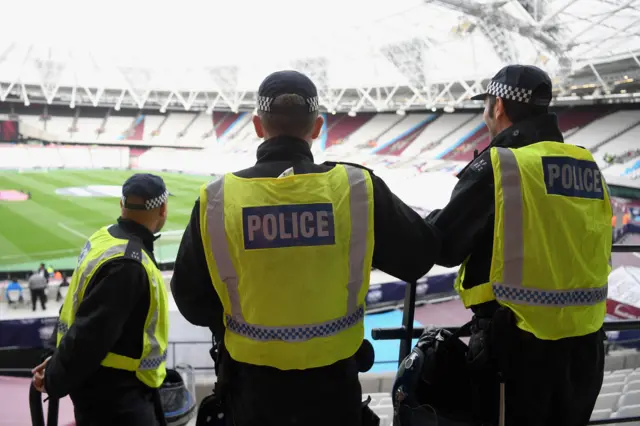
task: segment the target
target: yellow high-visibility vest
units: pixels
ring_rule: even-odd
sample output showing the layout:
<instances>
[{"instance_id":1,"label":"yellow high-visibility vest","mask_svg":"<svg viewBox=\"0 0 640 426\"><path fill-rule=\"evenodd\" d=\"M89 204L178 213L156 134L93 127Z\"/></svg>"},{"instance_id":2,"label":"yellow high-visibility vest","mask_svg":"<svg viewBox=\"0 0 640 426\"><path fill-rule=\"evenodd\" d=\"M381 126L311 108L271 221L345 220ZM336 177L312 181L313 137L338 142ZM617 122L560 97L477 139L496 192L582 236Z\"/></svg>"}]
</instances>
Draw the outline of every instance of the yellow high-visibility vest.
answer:
<instances>
[{"instance_id":1,"label":"yellow high-visibility vest","mask_svg":"<svg viewBox=\"0 0 640 426\"><path fill-rule=\"evenodd\" d=\"M595 161L589 151L570 144L554 142L541 142L518 149L491 148L491 156L495 185L495 224L490 282L468 289L463 288L466 261L462 264L455 286L466 307L494 300L511 309L516 316L518 327L546 341L585 335L599 330L604 322L612 241L611 224L612 213L607 186Z\"/></svg>"},{"instance_id":2,"label":"yellow high-visibility vest","mask_svg":"<svg viewBox=\"0 0 640 426\"><path fill-rule=\"evenodd\" d=\"M367 171L356 167L339 165L326 173L291 175L275 178L243 178L230 174L202 187L200 195L201 236L212 280L224 308L225 347L235 361L287 370L322 367L353 356L360 346L364 337L365 298L368 291L373 252L373 193L371 177Z\"/></svg>"},{"instance_id":3,"label":"yellow high-visibility vest","mask_svg":"<svg viewBox=\"0 0 640 426\"><path fill-rule=\"evenodd\" d=\"M136 359L110 352L106 356L101 362L102 366L135 372L138 379L149 387L159 388L163 382L166 375L166 361L168 341L168 306L166 290L161 272L141 247L141 243L113 237L108 231L108 227L104 227L92 235L85 245L80 255L67 292L58 323L57 345L74 321L77 310L82 301L88 284L96 272L108 261L120 258L126 258L138 261L143 265L149 279L150 297L149 311L146 318L143 340L143 350L140 358Z\"/></svg>"}]
</instances>

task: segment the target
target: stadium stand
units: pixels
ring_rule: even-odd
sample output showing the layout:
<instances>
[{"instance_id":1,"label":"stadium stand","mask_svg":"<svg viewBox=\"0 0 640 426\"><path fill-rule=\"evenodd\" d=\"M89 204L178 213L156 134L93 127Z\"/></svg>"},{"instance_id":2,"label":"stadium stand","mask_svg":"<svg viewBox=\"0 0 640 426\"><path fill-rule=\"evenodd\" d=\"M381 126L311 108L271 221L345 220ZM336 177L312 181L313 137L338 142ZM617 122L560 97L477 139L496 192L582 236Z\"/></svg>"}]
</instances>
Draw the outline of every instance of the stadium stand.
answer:
<instances>
[{"instance_id":1,"label":"stadium stand","mask_svg":"<svg viewBox=\"0 0 640 426\"><path fill-rule=\"evenodd\" d=\"M567 142L577 144L593 151L597 149L618 136L640 121L640 112L633 110L627 110L625 111L618 111L601 117L584 126L567 137Z\"/></svg>"},{"instance_id":2,"label":"stadium stand","mask_svg":"<svg viewBox=\"0 0 640 426\"><path fill-rule=\"evenodd\" d=\"M360 113L353 117L352 117L347 114L328 114L325 116L326 124L325 123L326 132L325 149L329 148L335 145L340 145L351 135L373 118L374 114L368 113Z\"/></svg>"}]
</instances>

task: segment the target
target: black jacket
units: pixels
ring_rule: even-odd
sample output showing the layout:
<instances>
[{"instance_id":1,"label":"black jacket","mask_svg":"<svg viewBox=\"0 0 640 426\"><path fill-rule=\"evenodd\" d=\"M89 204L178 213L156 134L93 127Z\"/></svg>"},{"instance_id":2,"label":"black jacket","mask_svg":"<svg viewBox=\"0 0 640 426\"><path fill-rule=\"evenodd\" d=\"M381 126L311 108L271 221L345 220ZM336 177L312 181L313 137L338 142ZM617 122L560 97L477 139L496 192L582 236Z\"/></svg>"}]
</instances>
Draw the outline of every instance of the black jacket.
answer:
<instances>
[{"instance_id":1,"label":"black jacket","mask_svg":"<svg viewBox=\"0 0 640 426\"><path fill-rule=\"evenodd\" d=\"M556 114L547 114L514 124L497 135L486 149L481 153L464 169L458 174L459 180L454 189L449 203L441 210L435 210L428 216L427 221L437 228L442 238L442 246L435 263L443 266L452 267L460 264L468 257L463 285L466 289L488 282L491 265L493 247L495 203L494 194L494 180L490 154L490 147L518 148L544 141L564 142L563 136L558 126ZM473 309L477 314L485 307L481 305ZM496 304L490 303L488 308L494 309Z\"/></svg>"},{"instance_id":2,"label":"black jacket","mask_svg":"<svg viewBox=\"0 0 640 426\"><path fill-rule=\"evenodd\" d=\"M431 269L439 249L439 240L431 227L412 209L395 196L381 179L371 174L373 183L375 248L373 258L374 267L406 281L414 282ZM190 221L184 234L176 260L171 287L176 304L186 319L193 324L210 328L219 342L225 332L222 320L223 308L211 281L200 235L199 201L196 201ZM325 172L334 167L336 163L315 164L308 143L302 140L288 137L277 137L261 143L257 151L257 163L252 167L233 174L245 178L265 177L277 177L289 167L294 167L294 174L318 173Z\"/></svg>"},{"instance_id":3,"label":"black jacket","mask_svg":"<svg viewBox=\"0 0 640 426\"><path fill-rule=\"evenodd\" d=\"M147 274L141 263L128 259L117 259L105 263L89 282L73 323L55 351L46 368L45 377L45 389L50 396L60 398L69 394L77 411L85 418L84 424L97 424L91 417L115 420L123 424L137 424L119 416L135 410L145 416L154 395L153 391L136 378L135 373L104 367L99 365L108 352L139 359L143 349L144 323L149 310L150 294ZM137 241L155 263L153 255L154 235L146 228L130 220L118 219L118 223L108 229L113 237Z\"/></svg>"}]
</instances>

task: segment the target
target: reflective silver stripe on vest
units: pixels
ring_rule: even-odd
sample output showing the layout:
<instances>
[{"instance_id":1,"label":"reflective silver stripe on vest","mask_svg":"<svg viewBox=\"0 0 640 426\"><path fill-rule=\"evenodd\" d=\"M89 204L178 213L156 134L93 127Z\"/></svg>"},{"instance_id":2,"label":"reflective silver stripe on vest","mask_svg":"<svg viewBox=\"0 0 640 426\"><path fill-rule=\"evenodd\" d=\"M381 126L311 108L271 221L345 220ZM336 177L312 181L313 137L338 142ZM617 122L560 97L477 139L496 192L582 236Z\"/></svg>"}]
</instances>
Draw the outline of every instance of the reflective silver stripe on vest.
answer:
<instances>
[{"instance_id":1,"label":"reflective silver stripe on vest","mask_svg":"<svg viewBox=\"0 0 640 426\"><path fill-rule=\"evenodd\" d=\"M78 281L78 284L73 295L73 313L75 317L80 301L79 299L81 291L85 288L88 283L87 280L88 276L92 273L99 263L118 254L123 254L126 252L127 244L119 244L111 247L104 252L99 256L87 262L85 266L82 274Z\"/></svg>"},{"instance_id":2,"label":"reflective silver stripe on vest","mask_svg":"<svg viewBox=\"0 0 640 426\"><path fill-rule=\"evenodd\" d=\"M221 280L225 284L229 297L231 314L225 314L228 330L254 340L265 341L304 341L316 337L325 337L334 335L359 323L364 317L364 306L358 304L358 295L364 282L364 266L366 258L369 223L369 203L365 171L356 167L344 166L347 172L350 188L350 205L351 227L349 254L349 265L347 315L322 323L314 324L294 325L286 327L273 327L249 324L243 318L238 287L238 277L230 255L225 228L224 211L224 176L208 185L206 189L207 199L206 215L212 251Z\"/></svg>"},{"instance_id":3,"label":"reflective silver stripe on vest","mask_svg":"<svg viewBox=\"0 0 640 426\"><path fill-rule=\"evenodd\" d=\"M86 287L88 277L101 262L119 254L126 254L127 244L119 244L111 247L104 252L99 256L91 260L87 263L79 280L73 296L73 313L74 319L80 303L80 294L82 289ZM149 370L157 368L167 357L166 349L161 354L160 345L155 334L158 316L157 308L153 313L149 325L145 330L150 343L150 352L146 357L142 359L139 368L141 370ZM68 331L69 326L60 320L58 322L58 332L64 334ZM155 275L149 278L154 282L155 296L157 301L159 301L157 282L156 282ZM151 262L146 253L143 253L145 262Z\"/></svg>"},{"instance_id":4,"label":"reflective silver stripe on vest","mask_svg":"<svg viewBox=\"0 0 640 426\"><path fill-rule=\"evenodd\" d=\"M151 319L148 326L145 330L150 346L150 351L143 359L142 357L138 370L153 370L157 368L166 360L167 354L166 348L163 352L161 352L159 343L156 337L156 330L159 312L159 309L155 309L152 313ZM156 305L158 306L160 300L159 293L159 285L164 285L164 282L158 283L156 280L156 274L154 273L150 279L152 283L152 289L155 294ZM151 262L145 252L144 256L144 262Z\"/></svg>"},{"instance_id":5,"label":"reflective silver stripe on vest","mask_svg":"<svg viewBox=\"0 0 640 426\"><path fill-rule=\"evenodd\" d=\"M504 266L502 283L492 283L495 299L529 305L552 306L579 306L592 305L606 300L608 285L598 288L575 289L569 290L542 290L523 286L524 244L524 207L522 185L519 168L515 155L510 149L496 147L500 161L500 171L502 182L503 200L504 206L503 211L504 235L503 248Z\"/></svg>"}]
</instances>

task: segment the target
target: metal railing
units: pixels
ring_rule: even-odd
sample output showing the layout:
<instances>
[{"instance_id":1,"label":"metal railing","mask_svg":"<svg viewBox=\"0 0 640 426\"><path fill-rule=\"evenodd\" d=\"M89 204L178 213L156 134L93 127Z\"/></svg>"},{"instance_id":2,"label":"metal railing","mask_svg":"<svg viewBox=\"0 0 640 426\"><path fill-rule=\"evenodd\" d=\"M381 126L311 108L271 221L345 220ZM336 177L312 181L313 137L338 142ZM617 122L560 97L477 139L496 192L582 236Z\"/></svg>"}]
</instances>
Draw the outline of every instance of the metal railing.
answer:
<instances>
[{"instance_id":1,"label":"metal railing","mask_svg":"<svg viewBox=\"0 0 640 426\"><path fill-rule=\"evenodd\" d=\"M399 353L398 364L411 352L412 340L420 337L425 328L414 328L414 323L416 300L416 283L408 283L405 288L405 293L402 326L398 328L378 328L372 330L372 339L377 340L401 340ZM58 426L58 400L52 398L49 402L49 409L47 415L47 420L45 424L42 400L42 394L35 389L32 383L29 393L30 408L33 426ZM604 331L617 331L640 330L640 320L622 320L624 321L605 322ZM588 425L599 425L640 421L640 416L598 420L591 421ZM621 253L640 252L640 245L614 245L611 251ZM181 342L169 342L172 347L173 364L176 364L176 345L211 344L206 341L183 341ZM459 326L441 327L453 332L459 330ZM195 367L194 370L211 370L211 367Z\"/></svg>"},{"instance_id":2,"label":"metal railing","mask_svg":"<svg viewBox=\"0 0 640 426\"><path fill-rule=\"evenodd\" d=\"M372 338L375 340L400 340L400 346L398 364L412 351L412 340L420 337L426 328L417 328L413 327L415 315L416 293L416 283L408 283L405 288L405 296L403 314L402 326L398 328L380 328L372 330ZM640 320L624 320L622 321L605 322L604 327L604 331L617 331L640 330ZM626 423L636 421L640 421L640 416L630 417L591 421L588 425L594 425L620 423ZM629 253L640 252L640 245L614 245L611 252L624 253ZM461 327L455 326L450 327L437 327L446 329L452 332L456 331ZM468 334L460 336L468 338Z\"/></svg>"}]
</instances>

